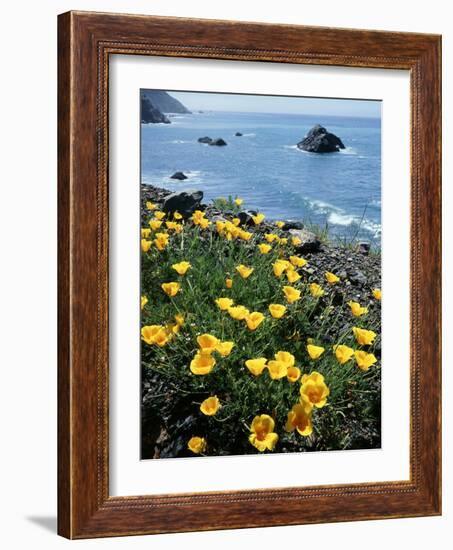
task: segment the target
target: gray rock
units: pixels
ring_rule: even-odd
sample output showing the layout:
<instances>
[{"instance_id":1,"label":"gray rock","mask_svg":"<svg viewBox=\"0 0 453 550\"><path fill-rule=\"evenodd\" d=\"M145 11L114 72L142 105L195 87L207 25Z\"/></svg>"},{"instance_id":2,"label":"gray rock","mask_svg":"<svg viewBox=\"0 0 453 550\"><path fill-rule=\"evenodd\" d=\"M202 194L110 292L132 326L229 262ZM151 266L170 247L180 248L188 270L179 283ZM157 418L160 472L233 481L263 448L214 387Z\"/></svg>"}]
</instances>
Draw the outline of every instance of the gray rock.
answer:
<instances>
[{"instance_id":1,"label":"gray rock","mask_svg":"<svg viewBox=\"0 0 453 550\"><path fill-rule=\"evenodd\" d=\"M289 232L290 236L299 238L302 242L297 248L297 253L317 252L320 248L320 242L315 234L305 229L297 230L299 229L290 229Z\"/></svg>"},{"instance_id":2,"label":"gray rock","mask_svg":"<svg viewBox=\"0 0 453 550\"><path fill-rule=\"evenodd\" d=\"M257 214L257 211L253 211L249 210L250 211L242 211L236 216L239 218L240 222L241 225L250 226L255 225L253 220L252 217L253 216Z\"/></svg>"},{"instance_id":3,"label":"gray rock","mask_svg":"<svg viewBox=\"0 0 453 550\"><path fill-rule=\"evenodd\" d=\"M235 135L235 136L239 137L244 135L240 132L236 132Z\"/></svg>"},{"instance_id":4,"label":"gray rock","mask_svg":"<svg viewBox=\"0 0 453 550\"><path fill-rule=\"evenodd\" d=\"M225 141L221 138L215 138L217 139L212 139L209 143L209 145L214 146L225 146L227 145L226 141Z\"/></svg>"},{"instance_id":5,"label":"gray rock","mask_svg":"<svg viewBox=\"0 0 453 550\"><path fill-rule=\"evenodd\" d=\"M369 254L370 248L370 243L368 242L359 242L357 246L357 251L362 254L367 255Z\"/></svg>"},{"instance_id":6,"label":"gray rock","mask_svg":"<svg viewBox=\"0 0 453 550\"><path fill-rule=\"evenodd\" d=\"M293 220L286 220L282 229L285 231L289 231L291 229L302 230L304 226L302 222Z\"/></svg>"},{"instance_id":7,"label":"gray rock","mask_svg":"<svg viewBox=\"0 0 453 550\"><path fill-rule=\"evenodd\" d=\"M210 144L212 142L212 138L208 137L209 136L205 136L197 139L199 143Z\"/></svg>"},{"instance_id":8,"label":"gray rock","mask_svg":"<svg viewBox=\"0 0 453 550\"><path fill-rule=\"evenodd\" d=\"M169 177L172 179L183 180L188 179L188 175L187 177L183 172L179 171L177 171L171 176Z\"/></svg>"},{"instance_id":9,"label":"gray rock","mask_svg":"<svg viewBox=\"0 0 453 550\"><path fill-rule=\"evenodd\" d=\"M325 128L318 124L317 124L308 132L304 139L297 143L297 147L302 150L315 153L324 153L337 152L345 147L340 138L333 134L328 132Z\"/></svg>"},{"instance_id":10,"label":"gray rock","mask_svg":"<svg viewBox=\"0 0 453 550\"><path fill-rule=\"evenodd\" d=\"M170 194L164 199L162 207L164 212L173 212L177 211L185 217L189 217L200 205L201 201L203 198L203 192L198 190L189 190Z\"/></svg>"},{"instance_id":11,"label":"gray rock","mask_svg":"<svg viewBox=\"0 0 453 550\"><path fill-rule=\"evenodd\" d=\"M363 285L367 283L367 278L364 274L364 273L358 270L357 270L349 276L349 279L353 285Z\"/></svg>"}]
</instances>

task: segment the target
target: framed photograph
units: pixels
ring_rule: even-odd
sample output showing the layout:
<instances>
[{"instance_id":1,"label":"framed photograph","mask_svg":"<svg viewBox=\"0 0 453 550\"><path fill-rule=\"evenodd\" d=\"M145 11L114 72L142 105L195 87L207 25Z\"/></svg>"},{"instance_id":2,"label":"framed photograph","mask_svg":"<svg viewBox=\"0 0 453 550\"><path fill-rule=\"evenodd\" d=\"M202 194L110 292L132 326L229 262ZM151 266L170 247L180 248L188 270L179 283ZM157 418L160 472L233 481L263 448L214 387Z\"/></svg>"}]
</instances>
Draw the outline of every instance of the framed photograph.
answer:
<instances>
[{"instance_id":1,"label":"framed photograph","mask_svg":"<svg viewBox=\"0 0 453 550\"><path fill-rule=\"evenodd\" d=\"M79 12L59 15L59 423L59 534L68 538L80 538L436 515L441 513L440 227L441 213L440 37L432 35Z\"/></svg>"}]
</instances>

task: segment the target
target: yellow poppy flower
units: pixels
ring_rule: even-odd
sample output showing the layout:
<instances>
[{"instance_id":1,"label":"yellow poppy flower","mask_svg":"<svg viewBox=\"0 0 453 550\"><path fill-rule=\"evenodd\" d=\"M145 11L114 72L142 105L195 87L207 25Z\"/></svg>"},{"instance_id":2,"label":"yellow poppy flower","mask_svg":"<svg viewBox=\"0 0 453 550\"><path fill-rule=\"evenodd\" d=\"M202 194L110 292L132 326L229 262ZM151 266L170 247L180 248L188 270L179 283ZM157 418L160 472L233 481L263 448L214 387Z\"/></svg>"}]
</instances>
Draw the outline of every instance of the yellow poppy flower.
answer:
<instances>
[{"instance_id":1,"label":"yellow poppy flower","mask_svg":"<svg viewBox=\"0 0 453 550\"><path fill-rule=\"evenodd\" d=\"M149 210L153 210L157 208L157 205L151 202L152 201L147 201L146 204L146 208Z\"/></svg>"},{"instance_id":2,"label":"yellow poppy flower","mask_svg":"<svg viewBox=\"0 0 453 550\"><path fill-rule=\"evenodd\" d=\"M324 353L325 349L324 347L318 346L312 344L308 344L306 347L308 353L311 359L315 360L317 359Z\"/></svg>"},{"instance_id":3,"label":"yellow poppy flower","mask_svg":"<svg viewBox=\"0 0 453 550\"><path fill-rule=\"evenodd\" d=\"M270 233L268 233L264 235L264 237L268 243L271 243L279 239L278 235Z\"/></svg>"},{"instance_id":4,"label":"yellow poppy flower","mask_svg":"<svg viewBox=\"0 0 453 550\"><path fill-rule=\"evenodd\" d=\"M300 299L301 291L298 290L290 286L283 286L283 291L288 302L288 303L292 304Z\"/></svg>"},{"instance_id":5,"label":"yellow poppy flower","mask_svg":"<svg viewBox=\"0 0 453 550\"><path fill-rule=\"evenodd\" d=\"M183 219L183 216L177 211L176 210L173 214L173 218L177 220L179 220Z\"/></svg>"},{"instance_id":6,"label":"yellow poppy flower","mask_svg":"<svg viewBox=\"0 0 453 550\"><path fill-rule=\"evenodd\" d=\"M160 211L156 211L154 214L155 218L159 219L157 220L161 220L166 216L165 212Z\"/></svg>"},{"instance_id":7,"label":"yellow poppy flower","mask_svg":"<svg viewBox=\"0 0 453 550\"><path fill-rule=\"evenodd\" d=\"M220 310L225 311L232 306L234 302L232 299L226 297L222 297L215 300L215 301Z\"/></svg>"},{"instance_id":8,"label":"yellow poppy flower","mask_svg":"<svg viewBox=\"0 0 453 550\"><path fill-rule=\"evenodd\" d=\"M149 228L142 228L141 231L141 237L145 239L148 239L149 235L150 237L151 229Z\"/></svg>"},{"instance_id":9,"label":"yellow poppy flower","mask_svg":"<svg viewBox=\"0 0 453 550\"><path fill-rule=\"evenodd\" d=\"M276 221L275 224L279 229L282 229L284 227L285 223L286 222L280 221Z\"/></svg>"},{"instance_id":10,"label":"yellow poppy flower","mask_svg":"<svg viewBox=\"0 0 453 550\"><path fill-rule=\"evenodd\" d=\"M364 329L356 327L353 327L352 330L357 341L359 345L371 345L374 341L377 335L374 331Z\"/></svg>"},{"instance_id":11,"label":"yellow poppy flower","mask_svg":"<svg viewBox=\"0 0 453 550\"><path fill-rule=\"evenodd\" d=\"M161 325L142 326L141 333L142 337L145 342L150 345L155 344L161 347L165 346L169 342L170 336L166 328Z\"/></svg>"},{"instance_id":12,"label":"yellow poppy flower","mask_svg":"<svg viewBox=\"0 0 453 550\"><path fill-rule=\"evenodd\" d=\"M292 367L295 363L295 359L294 355L286 351L278 351L274 356L276 361L279 361L286 364L288 367Z\"/></svg>"},{"instance_id":13,"label":"yellow poppy flower","mask_svg":"<svg viewBox=\"0 0 453 550\"><path fill-rule=\"evenodd\" d=\"M354 353L357 364L361 370L366 371L374 364L378 361L377 360L376 357L372 354L371 353L367 353L364 351L355 351L355 353Z\"/></svg>"},{"instance_id":14,"label":"yellow poppy flower","mask_svg":"<svg viewBox=\"0 0 453 550\"><path fill-rule=\"evenodd\" d=\"M245 361L245 365L250 372L255 376L257 376L261 375L263 371L266 367L267 359L262 357L261 358L251 359Z\"/></svg>"},{"instance_id":15,"label":"yellow poppy flower","mask_svg":"<svg viewBox=\"0 0 453 550\"><path fill-rule=\"evenodd\" d=\"M240 218L235 217L235 218L232 219L232 222L236 227L240 225Z\"/></svg>"},{"instance_id":16,"label":"yellow poppy flower","mask_svg":"<svg viewBox=\"0 0 453 550\"><path fill-rule=\"evenodd\" d=\"M272 380L275 380L283 378L287 376L289 366L286 362L276 360L272 360L267 363L268 372Z\"/></svg>"},{"instance_id":17,"label":"yellow poppy flower","mask_svg":"<svg viewBox=\"0 0 453 550\"><path fill-rule=\"evenodd\" d=\"M337 361L341 364L344 364L351 359L351 358L354 354L354 350L351 348L345 345L337 345L333 347Z\"/></svg>"},{"instance_id":18,"label":"yellow poppy flower","mask_svg":"<svg viewBox=\"0 0 453 550\"><path fill-rule=\"evenodd\" d=\"M145 296L141 296L141 309L143 309L148 302L148 298Z\"/></svg>"},{"instance_id":19,"label":"yellow poppy flower","mask_svg":"<svg viewBox=\"0 0 453 550\"><path fill-rule=\"evenodd\" d=\"M216 346L216 350L222 357L226 357L229 356L235 344L231 341L220 341Z\"/></svg>"},{"instance_id":20,"label":"yellow poppy flower","mask_svg":"<svg viewBox=\"0 0 453 550\"><path fill-rule=\"evenodd\" d=\"M367 313L368 313L368 309L366 307L362 307L358 302L352 301L350 301L346 303L350 306L351 312L355 317L359 317Z\"/></svg>"},{"instance_id":21,"label":"yellow poppy flower","mask_svg":"<svg viewBox=\"0 0 453 550\"><path fill-rule=\"evenodd\" d=\"M372 294L375 299L377 300L381 300L382 294L381 290L377 288L376 288L372 290Z\"/></svg>"},{"instance_id":22,"label":"yellow poppy flower","mask_svg":"<svg viewBox=\"0 0 453 550\"><path fill-rule=\"evenodd\" d=\"M202 218L204 219L201 219L198 225L200 226L200 228L204 230L208 228L211 224L211 222L206 218Z\"/></svg>"},{"instance_id":23,"label":"yellow poppy flower","mask_svg":"<svg viewBox=\"0 0 453 550\"><path fill-rule=\"evenodd\" d=\"M300 238L296 237L292 237L291 239L292 245L296 247L301 245L302 244L302 240Z\"/></svg>"},{"instance_id":24,"label":"yellow poppy flower","mask_svg":"<svg viewBox=\"0 0 453 550\"><path fill-rule=\"evenodd\" d=\"M148 240L144 239L142 239L141 242L141 248L144 253L148 252L151 246L152 242Z\"/></svg>"},{"instance_id":25,"label":"yellow poppy flower","mask_svg":"<svg viewBox=\"0 0 453 550\"><path fill-rule=\"evenodd\" d=\"M221 234L224 232L225 228L225 222L220 220L217 220L216 223L216 229L219 234Z\"/></svg>"},{"instance_id":26,"label":"yellow poppy flower","mask_svg":"<svg viewBox=\"0 0 453 550\"><path fill-rule=\"evenodd\" d=\"M247 266L240 264L242 265L237 266L236 269L241 276L241 277L245 279L247 278L253 273L254 269L253 268L245 267Z\"/></svg>"},{"instance_id":27,"label":"yellow poppy flower","mask_svg":"<svg viewBox=\"0 0 453 550\"><path fill-rule=\"evenodd\" d=\"M210 373L215 366L216 362L213 356L209 354L197 353L190 363L190 369L193 374L198 375L206 375Z\"/></svg>"},{"instance_id":28,"label":"yellow poppy flower","mask_svg":"<svg viewBox=\"0 0 453 550\"><path fill-rule=\"evenodd\" d=\"M248 309L243 306L233 306L228 308L228 312L233 319L238 320L244 320L249 314L250 313Z\"/></svg>"},{"instance_id":29,"label":"yellow poppy flower","mask_svg":"<svg viewBox=\"0 0 453 550\"><path fill-rule=\"evenodd\" d=\"M249 329L252 331L256 330L258 326L262 323L264 319L264 315L261 313L256 311L251 313L246 317L246 323Z\"/></svg>"},{"instance_id":30,"label":"yellow poppy flower","mask_svg":"<svg viewBox=\"0 0 453 550\"><path fill-rule=\"evenodd\" d=\"M287 368L287 378L290 383L295 383L300 377L301 376L301 372L299 368L294 366L292 366Z\"/></svg>"},{"instance_id":31,"label":"yellow poppy flower","mask_svg":"<svg viewBox=\"0 0 453 550\"><path fill-rule=\"evenodd\" d=\"M241 240L248 241L253 237L251 236L253 236L251 232L249 232L241 230L238 234L238 236Z\"/></svg>"},{"instance_id":32,"label":"yellow poppy flower","mask_svg":"<svg viewBox=\"0 0 453 550\"><path fill-rule=\"evenodd\" d=\"M197 210L193 213L193 214L191 219L195 225L200 225L200 223L204 218L205 220L205 214L203 211Z\"/></svg>"},{"instance_id":33,"label":"yellow poppy flower","mask_svg":"<svg viewBox=\"0 0 453 550\"><path fill-rule=\"evenodd\" d=\"M291 257L290 255L290 261L295 267L299 267L300 268L305 266L308 262L303 258L296 256L292 255Z\"/></svg>"},{"instance_id":34,"label":"yellow poppy flower","mask_svg":"<svg viewBox=\"0 0 453 550\"><path fill-rule=\"evenodd\" d=\"M279 244L282 245L286 245L288 243L288 239L286 238L279 238L278 241Z\"/></svg>"},{"instance_id":35,"label":"yellow poppy flower","mask_svg":"<svg viewBox=\"0 0 453 550\"><path fill-rule=\"evenodd\" d=\"M258 245L258 248L261 254L268 254L272 248L269 244L263 243Z\"/></svg>"},{"instance_id":36,"label":"yellow poppy flower","mask_svg":"<svg viewBox=\"0 0 453 550\"><path fill-rule=\"evenodd\" d=\"M149 223L150 228L154 231L155 231L161 227L162 223L162 221L158 220L150 220Z\"/></svg>"},{"instance_id":37,"label":"yellow poppy flower","mask_svg":"<svg viewBox=\"0 0 453 550\"><path fill-rule=\"evenodd\" d=\"M172 265L172 269L173 269L180 275L185 275L186 272L192 267L190 263L186 261L182 261L180 262Z\"/></svg>"},{"instance_id":38,"label":"yellow poppy flower","mask_svg":"<svg viewBox=\"0 0 453 550\"><path fill-rule=\"evenodd\" d=\"M287 270L290 264L287 260L283 260L279 259L272 264L273 266L273 270L274 274L276 277L280 277L284 271L285 272Z\"/></svg>"},{"instance_id":39,"label":"yellow poppy flower","mask_svg":"<svg viewBox=\"0 0 453 550\"><path fill-rule=\"evenodd\" d=\"M174 230L178 227L178 223L174 221L166 221L165 224L168 230Z\"/></svg>"},{"instance_id":40,"label":"yellow poppy flower","mask_svg":"<svg viewBox=\"0 0 453 550\"><path fill-rule=\"evenodd\" d=\"M198 454L203 453L206 449L207 444L205 438L194 436L189 440L188 445L188 449L194 453L194 454Z\"/></svg>"},{"instance_id":41,"label":"yellow poppy flower","mask_svg":"<svg viewBox=\"0 0 453 550\"><path fill-rule=\"evenodd\" d=\"M291 269L287 269L286 274L287 278L289 283L293 284L298 281L301 277L295 270Z\"/></svg>"},{"instance_id":42,"label":"yellow poppy flower","mask_svg":"<svg viewBox=\"0 0 453 550\"><path fill-rule=\"evenodd\" d=\"M176 334L178 334L180 330L180 325L177 323L168 323L165 328L167 332L171 335Z\"/></svg>"},{"instance_id":43,"label":"yellow poppy flower","mask_svg":"<svg viewBox=\"0 0 453 550\"><path fill-rule=\"evenodd\" d=\"M310 292L313 297L318 298L324 295L325 292L324 291L320 285L316 283L311 283L309 286Z\"/></svg>"},{"instance_id":44,"label":"yellow poppy flower","mask_svg":"<svg viewBox=\"0 0 453 550\"><path fill-rule=\"evenodd\" d=\"M225 284L226 288L231 289L233 285L233 280L230 278L226 278L225 280Z\"/></svg>"},{"instance_id":45,"label":"yellow poppy flower","mask_svg":"<svg viewBox=\"0 0 453 550\"><path fill-rule=\"evenodd\" d=\"M328 283L333 285L334 284L338 283L340 281L339 277L334 274L330 272L326 272L325 275L325 277Z\"/></svg>"},{"instance_id":46,"label":"yellow poppy flower","mask_svg":"<svg viewBox=\"0 0 453 550\"><path fill-rule=\"evenodd\" d=\"M274 432L275 424L274 420L268 414L261 414L263 415L256 416L253 421L250 429L251 433L249 437L249 442L261 452L265 451L266 449L272 451L274 448L278 440L278 434Z\"/></svg>"},{"instance_id":47,"label":"yellow poppy flower","mask_svg":"<svg viewBox=\"0 0 453 550\"><path fill-rule=\"evenodd\" d=\"M219 340L215 336L205 333L197 337L197 342L200 349L202 353L211 353L215 351L217 344L218 346Z\"/></svg>"},{"instance_id":48,"label":"yellow poppy flower","mask_svg":"<svg viewBox=\"0 0 453 550\"><path fill-rule=\"evenodd\" d=\"M143 340L148 344L154 344L155 342L155 338L158 332L164 329L165 328L161 325L151 325L147 326L143 326L141 330L141 335Z\"/></svg>"},{"instance_id":49,"label":"yellow poppy flower","mask_svg":"<svg viewBox=\"0 0 453 550\"><path fill-rule=\"evenodd\" d=\"M237 206L241 206L243 203L243 199L242 199L238 197L234 200L234 202Z\"/></svg>"},{"instance_id":50,"label":"yellow poppy flower","mask_svg":"<svg viewBox=\"0 0 453 550\"><path fill-rule=\"evenodd\" d=\"M206 399L202 402L200 406L200 410L204 415L209 416L214 416L218 411L221 406L218 397L214 395Z\"/></svg>"},{"instance_id":51,"label":"yellow poppy flower","mask_svg":"<svg viewBox=\"0 0 453 550\"><path fill-rule=\"evenodd\" d=\"M268 307L272 317L276 319L280 319L285 313L287 308L283 305L279 304L270 304Z\"/></svg>"},{"instance_id":52,"label":"yellow poppy flower","mask_svg":"<svg viewBox=\"0 0 453 550\"><path fill-rule=\"evenodd\" d=\"M184 315L183 315L179 313L174 316L176 322L179 326L183 326L185 321Z\"/></svg>"},{"instance_id":53,"label":"yellow poppy flower","mask_svg":"<svg viewBox=\"0 0 453 550\"><path fill-rule=\"evenodd\" d=\"M252 218L255 224L257 225L261 224L264 219L265 219L265 215L263 213L259 213L256 215L252 216Z\"/></svg>"},{"instance_id":54,"label":"yellow poppy flower","mask_svg":"<svg viewBox=\"0 0 453 550\"><path fill-rule=\"evenodd\" d=\"M156 246L160 251L164 250L167 245L168 245L169 235L165 233L156 233L156 237L154 240L154 242Z\"/></svg>"},{"instance_id":55,"label":"yellow poppy flower","mask_svg":"<svg viewBox=\"0 0 453 550\"><path fill-rule=\"evenodd\" d=\"M171 297L174 297L180 290L180 284L176 282L170 282L168 283L164 283L160 286L166 294Z\"/></svg>"},{"instance_id":56,"label":"yellow poppy flower","mask_svg":"<svg viewBox=\"0 0 453 550\"><path fill-rule=\"evenodd\" d=\"M313 430L311 412L312 408L309 404L305 403L298 403L292 407L292 409L288 412L287 421L284 429L288 432L293 432L295 429L302 436L310 436Z\"/></svg>"},{"instance_id":57,"label":"yellow poppy flower","mask_svg":"<svg viewBox=\"0 0 453 550\"><path fill-rule=\"evenodd\" d=\"M310 405L319 408L323 408L326 404L330 391L326 384L322 375L315 371L314 371L309 375L303 375L301 381L300 393L301 397L301 403Z\"/></svg>"}]
</instances>

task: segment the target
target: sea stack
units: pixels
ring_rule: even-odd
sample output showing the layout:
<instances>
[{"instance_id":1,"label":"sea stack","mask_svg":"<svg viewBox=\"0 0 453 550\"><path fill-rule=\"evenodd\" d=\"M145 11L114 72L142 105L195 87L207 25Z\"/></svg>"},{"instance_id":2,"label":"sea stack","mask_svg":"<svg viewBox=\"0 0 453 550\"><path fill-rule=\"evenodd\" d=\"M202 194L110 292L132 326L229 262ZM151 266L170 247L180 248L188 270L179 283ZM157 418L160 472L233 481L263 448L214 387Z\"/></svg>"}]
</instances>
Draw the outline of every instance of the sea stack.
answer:
<instances>
[{"instance_id":1,"label":"sea stack","mask_svg":"<svg viewBox=\"0 0 453 550\"><path fill-rule=\"evenodd\" d=\"M329 132L321 125L317 124L309 131L302 141L296 144L298 148L304 151L315 153L326 153L337 152L341 149L346 149L341 139L337 136Z\"/></svg>"}]
</instances>

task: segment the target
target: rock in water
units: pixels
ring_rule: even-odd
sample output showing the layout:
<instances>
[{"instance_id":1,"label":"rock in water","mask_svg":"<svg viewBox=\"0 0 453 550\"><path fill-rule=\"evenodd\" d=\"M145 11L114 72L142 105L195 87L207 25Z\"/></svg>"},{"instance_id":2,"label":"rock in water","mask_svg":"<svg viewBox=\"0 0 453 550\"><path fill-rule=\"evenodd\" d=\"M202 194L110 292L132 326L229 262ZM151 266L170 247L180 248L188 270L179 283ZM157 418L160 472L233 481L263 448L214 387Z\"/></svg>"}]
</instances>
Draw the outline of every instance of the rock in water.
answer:
<instances>
[{"instance_id":1,"label":"rock in water","mask_svg":"<svg viewBox=\"0 0 453 550\"><path fill-rule=\"evenodd\" d=\"M178 211L183 216L187 218L200 206L201 201L203 198L203 192L195 190L188 190L183 192L170 194L163 201L162 209L165 213Z\"/></svg>"},{"instance_id":2,"label":"rock in water","mask_svg":"<svg viewBox=\"0 0 453 550\"><path fill-rule=\"evenodd\" d=\"M238 131L238 132L235 133L235 136L239 137L244 135L242 133Z\"/></svg>"},{"instance_id":3,"label":"rock in water","mask_svg":"<svg viewBox=\"0 0 453 550\"><path fill-rule=\"evenodd\" d=\"M203 136L205 137L198 138L198 142L201 143L210 144L212 142L212 138L211 138L207 136Z\"/></svg>"},{"instance_id":4,"label":"rock in water","mask_svg":"<svg viewBox=\"0 0 453 550\"><path fill-rule=\"evenodd\" d=\"M141 102L141 123L163 123L170 124L170 120L153 105L149 99L142 97Z\"/></svg>"},{"instance_id":5,"label":"rock in water","mask_svg":"<svg viewBox=\"0 0 453 550\"><path fill-rule=\"evenodd\" d=\"M212 139L209 144L209 145L214 146L225 146L228 144L221 138L215 138L217 139Z\"/></svg>"},{"instance_id":6,"label":"rock in water","mask_svg":"<svg viewBox=\"0 0 453 550\"><path fill-rule=\"evenodd\" d=\"M177 171L171 176L169 177L172 179L183 180L188 179L188 175L187 177L183 172L179 171Z\"/></svg>"},{"instance_id":7,"label":"rock in water","mask_svg":"<svg viewBox=\"0 0 453 550\"><path fill-rule=\"evenodd\" d=\"M337 152L345 147L340 138L333 134L328 132L325 128L318 124L313 127L307 134L302 141L297 144L297 147L302 150L315 153L324 153Z\"/></svg>"}]
</instances>

